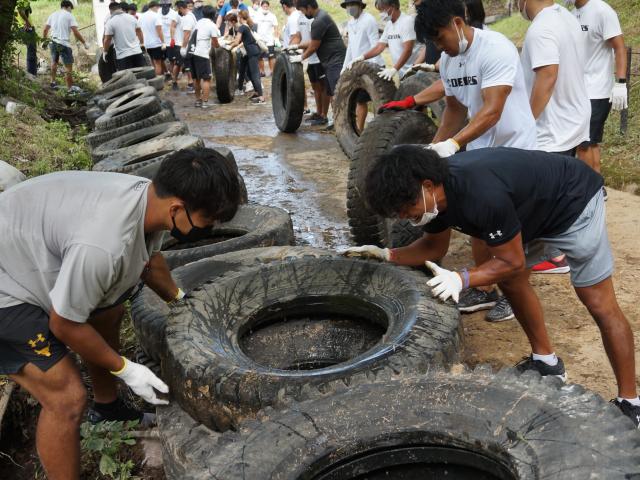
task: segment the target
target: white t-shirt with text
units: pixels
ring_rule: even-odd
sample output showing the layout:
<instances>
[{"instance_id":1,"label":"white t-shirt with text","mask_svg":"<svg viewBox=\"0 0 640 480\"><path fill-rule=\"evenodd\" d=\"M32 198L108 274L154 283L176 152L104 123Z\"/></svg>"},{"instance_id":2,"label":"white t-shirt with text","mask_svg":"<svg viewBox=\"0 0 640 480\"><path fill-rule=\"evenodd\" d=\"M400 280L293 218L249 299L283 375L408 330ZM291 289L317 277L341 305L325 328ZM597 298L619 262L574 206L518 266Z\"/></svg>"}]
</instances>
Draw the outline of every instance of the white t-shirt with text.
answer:
<instances>
[{"instance_id":1,"label":"white t-shirt with text","mask_svg":"<svg viewBox=\"0 0 640 480\"><path fill-rule=\"evenodd\" d=\"M420 50L420 45L416 42L416 34L414 28L414 17L413 17L402 12L395 22L388 20L380 40L381 43L387 44L391 55L392 63L396 63L404 51L404 43L411 41L415 42L413 48L412 53L399 72L401 78L413 64Z\"/></svg>"},{"instance_id":2,"label":"white t-shirt with text","mask_svg":"<svg viewBox=\"0 0 640 480\"><path fill-rule=\"evenodd\" d=\"M186 46L186 42L183 46L184 35L185 31L192 32L195 28L197 20L194 14L189 12L185 15L180 17L180 23L179 21L176 28L175 39L175 45L179 47Z\"/></svg>"},{"instance_id":3,"label":"white t-shirt with text","mask_svg":"<svg viewBox=\"0 0 640 480\"><path fill-rule=\"evenodd\" d=\"M71 48L70 38L71 28L78 26L76 19L69 11L62 9L51 14L45 23L50 27L50 37L54 42Z\"/></svg>"},{"instance_id":4,"label":"white t-shirt with text","mask_svg":"<svg viewBox=\"0 0 640 480\"><path fill-rule=\"evenodd\" d=\"M273 46L275 38L275 29L278 25L278 21L275 15L271 11L260 9L255 16L255 21L257 25L257 36L268 46Z\"/></svg>"},{"instance_id":5,"label":"white t-shirt with text","mask_svg":"<svg viewBox=\"0 0 640 480\"><path fill-rule=\"evenodd\" d=\"M197 33L195 50L193 55L209 59L211 46L211 39L216 38L220 36L220 31L214 22L207 18L201 18L196 25Z\"/></svg>"},{"instance_id":6,"label":"white t-shirt with text","mask_svg":"<svg viewBox=\"0 0 640 480\"><path fill-rule=\"evenodd\" d=\"M140 46L139 40L136 34L137 22L133 16L122 12L118 13L112 14L106 24L104 34L112 37L117 59L121 59L142 53Z\"/></svg>"},{"instance_id":7,"label":"white t-shirt with text","mask_svg":"<svg viewBox=\"0 0 640 480\"><path fill-rule=\"evenodd\" d=\"M357 19L351 17L347 24L348 42L344 65L345 67L359 56L364 54L376 46L379 41L378 24L374 17L369 13L363 11ZM384 60L379 55L367 61L380 65L384 65Z\"/></svg>"},{"instance_id":8,"label":"white t-shirt with text","mask_svg":"<svg viewBox=\"0 0 640 480\"><path fill-rule=\"evenodd\" d=\"M149 10L141 14L138 20L138 25L142 31L145 48L150 49L162 46L162 42L156 30L156 26L162 26L162 20L160 15L157 11Z\"/></svg>"}]
</instances>

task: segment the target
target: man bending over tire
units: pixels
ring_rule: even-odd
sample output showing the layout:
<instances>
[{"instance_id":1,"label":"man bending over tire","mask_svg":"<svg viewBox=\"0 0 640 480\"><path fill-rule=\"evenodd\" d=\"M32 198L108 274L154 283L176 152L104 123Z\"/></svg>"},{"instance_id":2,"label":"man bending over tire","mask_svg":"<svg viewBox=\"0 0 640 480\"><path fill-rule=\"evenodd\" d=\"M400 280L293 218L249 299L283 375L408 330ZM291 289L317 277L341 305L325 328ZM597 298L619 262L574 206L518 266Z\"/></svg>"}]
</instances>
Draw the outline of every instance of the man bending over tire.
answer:
<instances>
[{"instance_id":1,"label":"man bending over tire","mask_svg":"<svg viewBox=\"0 0 640 480\"><path fill-rule=\"evenodd\" d=\"M166 404L155 392L168 393L168 387L147 368L118 355L120 327L125 302L140 279L170 304L185 295L176 285L159 250L164 232L168 230L179 240L196 241L217 221L229 220L235 214L240 198L237 174L229 168L227 160L213 150L203 148L179 152L163 162L153 181L124 174L88 172L62 172L41 176L19 184L0 194L0 252L0 374L6 374L34 396L42 406L36 434L36 446L48 478L70 480L79 478L79 428L84 411L87 393L76 364L68 349L75 351L86 363L92 382L95 403L89 414L89 420L150 420L142 412L126 406L117 396L117 379L124 381L136 394L149 403Z\"/></svg>"},{"instance_id":2,"label":"man bending over tire","mask_svg":"<svg viewBox=\"0 0 640 480\"><path fill-rule=\"evenodd\" d=\"M386 218L399 217L424 226L425 236L404 248L390 249L367 246L348 249L345 255L375 258L403 265L418 266L425 262L435 275L427 284L442 301L452 298L456 303L463 289L497 283L508 299L532 347L532 353L516 366L519 371L532 370L566 380L565 364L556 355L547 333L540 301L529 282L530 268L545 256L545 247L559 248L565 255L571 267L571 281L578 296L597 323L618 384L618 398L613 401L638 426L640 422L640 403L636 390L633 335L628 322L618 305L611 276L615 267L607 236L601 176L578 159L546 152L504 148L487 148L465 152L448 158L441 157L436 151L416 145L399 145L376 160L365 181L365 198L372 210ZM490 258L475 267L457 272L444 269L432 262L444 257L448 251L451 228L487 242Z\"/></svg>"}]
</instances>

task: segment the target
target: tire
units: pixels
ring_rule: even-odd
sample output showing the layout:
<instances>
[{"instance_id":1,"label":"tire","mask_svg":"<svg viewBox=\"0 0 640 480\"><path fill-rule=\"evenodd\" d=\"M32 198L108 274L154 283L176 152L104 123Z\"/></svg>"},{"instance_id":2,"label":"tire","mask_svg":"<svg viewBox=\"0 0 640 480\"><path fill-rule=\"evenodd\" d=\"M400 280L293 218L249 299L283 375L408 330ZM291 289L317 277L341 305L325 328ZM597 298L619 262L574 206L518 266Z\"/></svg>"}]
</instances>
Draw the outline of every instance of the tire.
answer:
<instances>
[{"instance_id":1,"label":"tire","mask_svg":"<svg viewBox=\"0 0 640 480\"><path fill-rule=\"evenodd\" d=\"M152 78L153 79L146 80L147 85L150 86L154 87L157 91L162 91L164 88L164 76L160 75Z\"/></svg>"},{"instance_id":2,"label":"tire","mask_svg":"<svg viewBox=\"0 0 640 480\"><path fill-rule=\"evenodd\" d=\"M108 106L105 110L105 112L109 112L114 110L129 103L134 100L141 98L148 97L157 97L157 91L153 87L147 86L143 86L143 87L136 89L130 91L119 97Z\"/></svg>"},{"instance_id":3,"label":"tire","mask_svg":"<svg viewBox=\"0 0 640 480\"><path fill-rule=\"evenodd\" d=\"M350 259L341 256L327 255L319 258L308 257L267 261L261 265L228 273L191 291L189 300L173 309L167 321L165 355L162 360L163 378L168 379L173 396L190 415L210 428L222 431L237 427L240 419L254 415L262 407L275 405L284 397L299 398L305 390L338 380L348 384L357 376L365 377L402 371L420 373L459 360L461 317L455 308L439 303L426 293L424 283L427 278L419 272L385 263Z\"/></svg>"},{"instance_id":4,"label":"tire","mask_svg":"<svg viewBox=\"0 0 640 480\"><path fill-rule=\"evenodd\" d=\"M440 80L440 76L438 73L426 72L418 72L418 73L401 81L400 85L396 94L396 99L401 100L409 96L414 96L434 83ZM441 120L445 105L444 98L429 105L433 119Z\"/></svg>"},{"instance_id":5,"label":"tire","mask_svg":"<svg viewBox=\"0 0 640 480\"><path fill-rule=\"evenodd\" d=\"M103 159L93 167L93 171L126 173L145 177L145 170L152 164L159 164L169 155L177 151L191 149L204 146L204 142L200 137L187 135L182 135L172 137L148 140L127 148L120 152Z\"/></svg>"},{"instance_id":6,"label":"tire","mask_svg":"<svg viewBox=\"0 0 640 480\"><path fill-rule=\"evenodd\" d=\"M639 478L640 438L630 421L600 397L578 385L561 386L559 382L530 373L519 376L509 369L494 374L484 367L478 367L474 372L454 373L436 372L421 378L404 377L348 387L333 385L327 388L327 394L299 403L292 403L287 410L278 413L269 408L260 414L261 421L247 421L238 432L223 434L209 430L192 419L175 403L159 409L157 418L163 449L163 462L168 479L205 480L213 477L228 480L291 480L304 478L322 480L383 479L557 479L566 480Z\"/></svg>"},{"instance_id":7,"label":"tire","mask_svg":"<svg viewBox=\"0 0 640 480\"><path fill-rule=\"evenodd\" d=\"M133 73L136 78L142 80L150 80L156 77L155 68L151 66L145 66L143 67L137 67L125 70L125 71Z\"/></svg>"},{"instance_id":8,"label":"tire","mask_svg":"<svg viewBox=\"0 0 640 480\"><path fill-rule=\"evenodd\" d=\"M271 247L243 249L202 259L173 269L171 274L177 284L183 291L188 292L229 272L284 258L299 258L311 255L319 256L327 253L323 250L307 247L275 246ZM148 287L144 287L139 295L134 298L131 303L131 317L134 330L142 349L148 357L159 363L165 355L164 339L166 323L170 313L170 307ZM288 243L286 239L279 243Z\"/></svg>"},{"instance_id":9,"label":"tire","mask_svg":"<svg viewBox=\"0 0 640 480\"><path fill-rule=\"evenodd\" d=\"M90 149L94 149L103 143L112 139L129 133L136 130L152 126L157 124L175 121L175 116L168 110L161 110L160 112L152 116L131 124L110 130L100 131L96 131L91 133L85 137L85 140Z\"/></svg>"},{"instance_id":10,"label":"tire","mask_svg":"<svg viewBox=\"0 0 640 480\"><path fill-rule=\"evenodd\" d=\"M215 79L217 97L220 103L229 103L233 101L237 83L237 67L236 54L229 51L223 48L216 48L212 50L211 60Z\"/></svg>"},{"instance_id":11,"label":"tire","mask_svg":"<svg viewBox=\"0 0 640 480\"><path fill-rule=\"evenodd\" d=\"M105 61L100 50L97 63L98 65L98 72L101 82L105 83L109 81L117 70L116 63L115 53L115 49L112 45L107 52L107 60Z\"/></svg>"},{"instance_id":12,"label":"tire","mask_svg":"<svg viewBox=\"0 0 640 480\"><path fill-rule=\"evenodd\" d=\"M290 63L287 53L282 53L277 56L272 77L272 91L271 89L273 111L275 122L279 130L286 133L291 133L296 131L299 127L302 121L304 110L305 89L304 86L304 73L302 63Z\"/></svg>"},{"instance_id":13,"label":"tire","mask_svg":"<svg viewBox=\"0 0 640 480\"><path fill-rule=\"evenodd\" d=\"M131 84L112 91L104 95L98 96L94 96L94 102L100 109L104 110L121 96L132 91L147 85L145 83L137 82L132 84Z\"/></svg>"},{"instance_id":14,"label":"tire","mask_svg":"<svg viewBox=\"0 0 640 480\"><path fill-rule=\"evenodd\" d=\"M132 101L127 104L109 111L96 120L95 125L96 130L110 130L119 127L131 124L138 121L152 116L161 111L161 106L159 98L155 97L144 97Z\"/></svg>"},{"instance_id":15,"label":"tire","mask_svg":"<svg viewBox=\"0 0 640 480\"><path fill-rule=\"evenodd\" d=\"M421 112L408 110L397 112L387 112L376 117L365 130L350 165L347 196L347 211L351 233L355 242L359 245L371 244L395 248L406 245L422 235L422 228L412 227L407 220L395 221L382 218L368 209L362 195L365 179L370 166L378 156L386 152L395 145L405 143L429 143L437 130L431 119Z\"/></svg>"},{"instance_id":16,"label":"tire","mask_svg":"<svg viewBox=\"0 0 640 480\"><path fill-rule=\"evenodd\" d=\"M134 83L136 83L136 79L134 75L129 72L125 72L121 75L117 75L118 72L115 73L111 79L104 83L102 85L95 93L97 95L103 95L110 92Z\"/></svg>"},{"instance_id":17,"label":"tire","mask_svg":"<svg viewBox=\"0 0 640 480\"><path fill-rule=\"evenodd\" d=\"M382 79L376 74L383 68L378 65L368 62L358 62L352 68L341 75L336 87L334 107L334 121L336 137L343 151L349 159L353 157L361 134L357 132L355 116L356 98L361 91L366 91L372 99L374 115L377 115L377 108L385 103L394 99L396 91L394 83Z\"/></svg>"},{"instance_id":18,"label":"tire","mask_svg":"<svg viewBox=\"0 0 640 480\"><path fill-rule=\"evenodd\" d=\"M88 124L90 128L93 128L97 119L104 114L104 111L98 107L93 107L86 110L86 115Z\"/></svg>"},{"instance_id":19,"label":"tire","mask_svg":"<svg viewBox=\"0 0 640 480\"><path fill-rule=\"evenodd\" d=\"M113 139L100 145L90 153L95 164L106 158L113 155L126 155L129 151L129 149L143 142L153 139L159 139L182 135L186 135L189 133L188 128L183 122L172 122L155 125L147 128L132 131L132 132Z\"/></svg>"}]
</instances>

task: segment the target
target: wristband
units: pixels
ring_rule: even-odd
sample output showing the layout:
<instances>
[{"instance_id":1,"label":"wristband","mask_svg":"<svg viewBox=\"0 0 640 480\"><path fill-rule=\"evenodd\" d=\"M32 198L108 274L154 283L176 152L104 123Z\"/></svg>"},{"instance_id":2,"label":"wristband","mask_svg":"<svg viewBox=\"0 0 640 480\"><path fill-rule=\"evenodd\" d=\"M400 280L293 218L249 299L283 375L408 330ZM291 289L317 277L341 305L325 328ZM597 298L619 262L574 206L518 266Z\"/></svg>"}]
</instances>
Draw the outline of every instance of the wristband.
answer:
<instances>
[{"instance_id":1,"label":"wristband","mask_svg":"<svg viewBox=\"0 0 640 480\"><path fill-rule=\"evenodd\" d=\"M462 268L464 269L460 272L462 276L463 282L463 289L465 289L469 288L469 285L470 279L468 270L466 268Z\"/></svg>"},{"instance_id":2,"label":"wristband","mask_svg":"<svg viewBox=\"0 0 640 480\"><path fill-rule=\"evenodd\" d=\"M126 369L128 362L126 358L122 356L120 357L122 358L124 363L122 368L120 370L116 371L110 371L110 373L117 376L121 374Z\"/></svg>"},{"instance_id":3,"label":"wristband","mask_svg":"<svg viewBox=\"0 0 640 480\"><path fill-rule=\"evenodd\" d=\"M627 82L626 78L618 78L617 80L616 78L616 83L622 84L626 84Z\"/></svg>"}]
</instances>

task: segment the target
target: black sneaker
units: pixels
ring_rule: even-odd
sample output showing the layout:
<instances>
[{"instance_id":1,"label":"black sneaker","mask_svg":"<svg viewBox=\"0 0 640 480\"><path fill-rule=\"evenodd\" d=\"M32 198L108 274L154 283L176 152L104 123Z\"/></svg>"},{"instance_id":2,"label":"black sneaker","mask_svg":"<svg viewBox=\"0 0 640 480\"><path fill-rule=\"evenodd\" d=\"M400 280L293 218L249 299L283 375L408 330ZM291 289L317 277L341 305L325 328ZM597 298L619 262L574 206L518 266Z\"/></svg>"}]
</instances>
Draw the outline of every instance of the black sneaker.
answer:
<instances>
[{"instance_id":1,"label":"black sneaker","mask_svg":"<svg viewBox=\"0 0 640 480\"><path fill-rule=\"evenodd\" d=\"M328 119L323 117L319 117L315 119L308 122L310 125L314 126L327 125L328 123Z\"/></svg>"},{"instance_id":2,"label":"black sneaker","mask_svg":"<svg viewBox=\"0 0 640 480\"><path fill-rule=\"evenodd\" d=\"M493 308L486 314L485 320L489 322L500 322L510 320L515 318L513 311L509 302L505 296L501 296Z\"/></svg>"},{"instance_id":3,"label":"black sneaker","mask_svg":"<svg viewBox=\"0 0 640 480\"><path fill-rule=\"evenodd\" d=\"M172 90L174 91L178 91L179 89L178 83L177 82L173 82L172 85Z\"/></svg>"},{"instance_id":4,"label":"black sneaker","mask_svg":"<svg viewBox=\"0 0 640 480\"><path fill-rule=\"evenodd\" d=\"M458 310L463 313L469 313L489 309L495 306L499 299L499 296L496 290L493 290L488 292L480 290L476 288L468 288L461 293L458 304Z\"/></svg>"},{"instance_id":5,"label":"black sneaker","mask_svg":"<svg viewBox=\"0 0 640 480\"><path fill-rule=\"evenodd\" d=\"M622 400L622 403L616 399L613 399L609 402L612 403L621 410L623 414L631 419L634 423L636 427L640 429L640 407L632 404L626 400Z\"/></svg>"},{"instance_id":6,"label":"black sneaker","mask_svg":"<svg viewBox=\"0 0 640 480\"><path fill-rule=\"evenodd\" d=\"M203 104L202 100L196 100L195 105L193 105L197 108L201 108Z\"/></svg>"},{"instance_id":7,"label":"black sneaker","mask_svg":"<svg viewBox=\"0 0 640 480\"><path fill-rule=\"evenodd\" d=\"M122 400L118 398L114 402L107 404L94 403L94 405L88 409L87 418L90 423L96 424L102 421L131 421L138 420L141 427L149 427L155 425L156 421L156 415L148 412L143 412L134 408L127 406Z\"/></svg>"},{"instance_id":8,"label":"black sneaker","mask_svg":"<svg viewBox=\"0 0 640 480\"><path fill-rule=\"evenodd\" d=\"M186 89L186 93L189 94L193 94L195 93L195 89L193 84L188 84Z\"/></svg>"},{"instance_id":9,"label":"black sneaker","mask_svg":"<svg viewBox=\"0 0 640 480\"><path fill-rule=\"evenodd\" d=\"M533 360L532 355L527 357L523 357L523 359L515 365L516 370L521 373L530 370L537 371L542 376L553 376L565 382L567 381L567 376L563 362L561 358L557 356L558 362L555 366L551 366L540 360Z\"/></svg>"}]
</instances>

